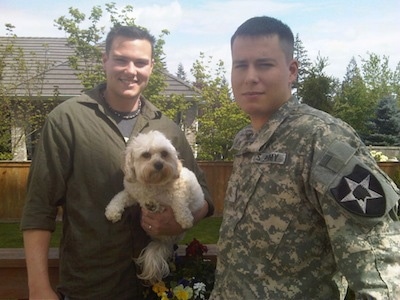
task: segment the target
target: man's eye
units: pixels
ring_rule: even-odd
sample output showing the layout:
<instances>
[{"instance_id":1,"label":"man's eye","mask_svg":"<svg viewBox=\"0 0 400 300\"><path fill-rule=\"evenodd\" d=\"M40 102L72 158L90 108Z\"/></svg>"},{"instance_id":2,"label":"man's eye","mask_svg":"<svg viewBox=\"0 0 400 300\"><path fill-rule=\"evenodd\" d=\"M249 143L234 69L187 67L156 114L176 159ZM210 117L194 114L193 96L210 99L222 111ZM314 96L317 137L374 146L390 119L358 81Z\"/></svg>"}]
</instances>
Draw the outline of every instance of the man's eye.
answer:
<instances>
[{"instance_id":1,"label":"man's eye","mask_svg":"<svg viewBox=\"0 0 400 300\"><path fill-rule=\"evenodd\" d=\"M148 63L144 61L137 61L139 62L135 62L135 66L140 68L144 67L148 65Z\"/></svg>"},{"instance_id":2,"label":"man's eye","mask_svg":"<svg viewBox=\"0 0 400 300\"><path fill-rule=\"evenodd\" d=\"M116 62L120 64L124 64L125 63L125 59L119 58L115 59Z\"/></svg>"},{"instance_id":3,"label":"man's eye","mask_svg":"<svg viewBox=\"0 0 400 300\"><path fill-rule=\"evenodd\" d=\"M260 63L258 66L261 68L269 68L273 66L273 64L269 63Z\"/></svg>"}]
</instances>

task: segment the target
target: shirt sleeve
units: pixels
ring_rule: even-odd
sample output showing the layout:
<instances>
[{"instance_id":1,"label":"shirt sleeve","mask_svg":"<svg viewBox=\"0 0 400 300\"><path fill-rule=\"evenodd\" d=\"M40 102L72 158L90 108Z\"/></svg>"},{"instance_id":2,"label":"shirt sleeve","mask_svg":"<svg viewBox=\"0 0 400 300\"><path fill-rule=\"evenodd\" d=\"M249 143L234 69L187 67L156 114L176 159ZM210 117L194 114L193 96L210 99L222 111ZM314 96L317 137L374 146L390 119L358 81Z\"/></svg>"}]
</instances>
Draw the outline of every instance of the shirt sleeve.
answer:
<instances>
[{"instance_id":1,"label":"shirt sleeve","mask_svg":"<svg viewBox=\"0 0 400 300\"><path fill-rule=\"evenodd\" d=\"M321 135L316 144L310 179L310 183L315 190L331 243L332 248L339 271L346 277L350 287L360 299L398 299L400 295L400 223L398 217L399 190L393 182L378 166L365 147L356 136L350 136L346 132L342 137L335 139L326 135Z\"/></svg>"},{"instance_id":2,"label":"shirt sleeve","mask_svg":"<svg viewBox=\"0 0 400 300\"><path fill-rule=\"evenodd\" d=\"M71 169L69 165L70 159L67 150L70 146L65 134L62 134L57 125L49 118L45 123L41 133L41 138L37 145L31 165L28 179L27 196L21 220L21 230L32 229L38 229L54 231L56 222L55 223L58 207L64 202L66 183L66 178Z\"/></svg>"}]
</instances>

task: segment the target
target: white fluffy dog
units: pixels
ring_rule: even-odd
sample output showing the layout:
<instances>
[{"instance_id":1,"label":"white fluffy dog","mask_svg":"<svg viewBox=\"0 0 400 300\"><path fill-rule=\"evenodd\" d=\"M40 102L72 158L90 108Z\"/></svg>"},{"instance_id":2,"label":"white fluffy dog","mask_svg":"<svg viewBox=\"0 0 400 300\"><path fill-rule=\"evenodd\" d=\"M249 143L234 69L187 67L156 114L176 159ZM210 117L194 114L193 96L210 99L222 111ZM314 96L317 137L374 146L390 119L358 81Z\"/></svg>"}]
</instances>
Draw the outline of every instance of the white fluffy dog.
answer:
<instances>
[{"instance_id":1,"label":"white fluffy dog","mask_svg":"<svg viewBox=\"0 0 400 300\"><path fill-rule=\"evenodd\" d=\"M204 204L204 194L193 172L182 166L176 150L169 140L159 131L151 131L146 134L140 134L129 143L125 152L123 168L124 174L124 189L113 198L106 208L105 214L108 220L116 222L120 219L125 208L137 203L141 206L153 211L162 211L165 206L171 206L176 220L185 230L193 226L193 212L201 208ZM178 236L152 236L152 240L142 251L140 255L136 260L136 264L140 267L142 272L137 276L150 285L159 282L170 272L167 260L173 253L173 245L183 238L183 234Z\"/></svg>"}]
</instances>

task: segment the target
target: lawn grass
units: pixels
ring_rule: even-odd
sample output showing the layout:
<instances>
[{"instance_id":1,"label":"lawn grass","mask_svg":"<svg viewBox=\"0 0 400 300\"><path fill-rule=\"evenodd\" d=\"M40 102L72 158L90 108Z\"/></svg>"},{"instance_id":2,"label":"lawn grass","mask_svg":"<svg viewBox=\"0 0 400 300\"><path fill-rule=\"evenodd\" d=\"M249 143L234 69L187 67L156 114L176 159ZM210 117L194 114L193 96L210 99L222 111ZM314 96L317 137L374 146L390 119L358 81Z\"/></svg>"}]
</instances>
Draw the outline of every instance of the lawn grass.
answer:
<instances>
[{"instance_id":1,"label":"lawn grass","mask_svg":"<svg viewBox=\"0 0 400 300\"><path fill-rule=\"evenodd\" d=\"M211 217L204 219L197 224L186 232L184 239L179 244L187 244L191 242L195 238L203 244L216 244L218 240L219 234L219 229L222 221L222 217Z\"/></svg>"},{"instance_id":2,"label":"lawn grass","mask_svg":"<svg viewBox=\"0 0 400 300\"><path fill-rule=\"evenodd\" d=\"M189 230L187 232L184 239L179 244L187 244L191 242L195 238L203 244L214 244L218 241L219 228L221 224L222 218L220 217L210 217L201 221L195 226ZM0 223L0 248L22 248L23 244L22 233L19 228L19 223ZM62 224L57 222L57 226L55 231L52 235L50 247L58 247L61 234L61 230Z\"/></svg>"}]
</instances>

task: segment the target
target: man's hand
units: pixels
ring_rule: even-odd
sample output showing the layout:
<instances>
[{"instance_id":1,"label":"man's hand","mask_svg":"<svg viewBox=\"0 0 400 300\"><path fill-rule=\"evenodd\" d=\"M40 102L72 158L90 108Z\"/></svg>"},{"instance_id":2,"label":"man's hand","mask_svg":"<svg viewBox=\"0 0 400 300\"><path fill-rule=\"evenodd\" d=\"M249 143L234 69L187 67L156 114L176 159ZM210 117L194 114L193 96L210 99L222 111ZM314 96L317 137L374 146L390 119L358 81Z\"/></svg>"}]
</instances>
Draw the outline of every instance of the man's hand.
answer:
<instances>
[{"instance_id":1,"label":"man's hand","mask_svg":"<svg viewBox=\"0 0 400 300\"><path fill-rule=\"evenodd\" d=\"M163 211L159 212L152 212L142 207L141 227L145 230L147 234L151 236L166 235L179 235L185 231L175 219L173 211L171 207L167 206ZM197 211L193 213L194 221L194 225L206 216L208 211L208 204L205 200L205 203L202 208Z\"/></svg>"},{"instance_id":2,"label":"man's hand","mask_svg":"<svg viewBox=\"0 0 400 300\"><path fill-rule=\"evenodd\" d=\"M141 224L142 228L146 231L148 235L152 236L167 235L178 235L184 232L182 228L179 223L177 223L175 219L174 214L171 207L167 206L165 209L159 212L153 212L142 207L142 213Z\"/></svg>"}]
</instances>

